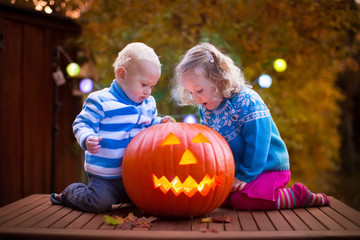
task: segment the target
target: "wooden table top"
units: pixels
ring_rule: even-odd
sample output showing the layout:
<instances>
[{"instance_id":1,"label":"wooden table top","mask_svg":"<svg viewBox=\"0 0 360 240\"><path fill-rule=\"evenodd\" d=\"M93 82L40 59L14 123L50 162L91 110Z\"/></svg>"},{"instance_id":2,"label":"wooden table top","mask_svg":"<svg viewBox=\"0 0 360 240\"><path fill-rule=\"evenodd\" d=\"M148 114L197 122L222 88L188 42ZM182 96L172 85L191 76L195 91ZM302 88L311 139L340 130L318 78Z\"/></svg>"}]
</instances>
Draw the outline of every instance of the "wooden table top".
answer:
<instances>
[{"instance_id":1,"label":"wooden table top","mask_svg":"<svg viewBox=\"0 0 360 240\"><path fill-rule=\"evenodd\" d=\"M139 217L143 216L143 211L130 205L115 205L112 211L100 214L88 213L61 206L52 205L49 199L50 195L35 194L0 208L0 239L71 239L291 239L319 239L323 238L360 239L360 213L335 198L331 197L331 205L324 207L302 208L282 210L256 211L238 211L222 208L217 208L206 217L217 217L224 216L233 218L231 223L201 223L202 218L182 219L166 219L160 218L153 222L150 228L135 227L130 230L124 230L117 226L111 225L104 222L104 215L124 217L130 212Z\"/></svg>"}]
</instances>

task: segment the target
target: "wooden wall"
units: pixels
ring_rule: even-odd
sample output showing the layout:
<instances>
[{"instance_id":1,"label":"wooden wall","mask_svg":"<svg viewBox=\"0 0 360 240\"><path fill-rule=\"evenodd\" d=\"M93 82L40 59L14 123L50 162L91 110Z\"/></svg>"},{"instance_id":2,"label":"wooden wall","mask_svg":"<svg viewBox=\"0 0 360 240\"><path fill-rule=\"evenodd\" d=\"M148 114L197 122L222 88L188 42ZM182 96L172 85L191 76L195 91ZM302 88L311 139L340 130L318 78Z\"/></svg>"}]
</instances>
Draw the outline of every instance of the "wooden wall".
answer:
<instances>
[{"instance_id":1,"label":"wooden wall","mask_svg":"<svg viewBox=\"0 0 360 240\"><path fill-rule=\"evenodd\" d=\"M80 155L70 150L75 141L71 127L73 121L81 109L81 98L72 96L71 92L72 84L69 78L66 84L59 87L59 99L62 103L59 113L59 132L56 157L57 161L55 165L57 180L52 182L52 174L53 165L52 154L53 150L54 94L55 84L51 73L55 71L53 63L55 54L54 49L56 45L64 46L66 39L80 33L80 27L69 19L54 16L1 3L0 8L0 206L4 205L26 196L36 193L50 193L54 191L60 192L70 183L81 180L82 159ZM67 63L65 58L61 57L62 68L65 75L65 67Z\"/></svg>"}]
</instances>

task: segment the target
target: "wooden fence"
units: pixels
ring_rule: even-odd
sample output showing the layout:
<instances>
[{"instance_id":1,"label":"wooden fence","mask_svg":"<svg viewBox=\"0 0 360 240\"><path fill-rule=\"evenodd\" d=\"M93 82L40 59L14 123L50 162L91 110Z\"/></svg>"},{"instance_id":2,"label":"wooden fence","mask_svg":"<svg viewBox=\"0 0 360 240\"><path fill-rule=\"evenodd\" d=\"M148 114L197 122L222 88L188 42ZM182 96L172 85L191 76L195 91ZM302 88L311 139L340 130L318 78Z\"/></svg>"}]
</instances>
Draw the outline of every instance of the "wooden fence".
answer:
<instances>
[{"instance_id":1,"label":"wooden fence","mask_svg":"<svg viewBox=\"0 0 360 240\"><path fill-rule=\"evenodd\" d=\"M82 161L80 156L70 149L75 143L71 128L72 123L81 108L81 98L71 95L72 84L71 80L59 87L59 99L62 103L58 116L59 126L59 134L57 138L57 153L52 157L54 150L54 104L54 93L55 85L52 74L55 70L54 64L55 50L58 45L64 46L66 40L80 33L80 27L72 20L62 17L58 17L0 2L0 206L35 193L49 193L53 191L61 191L69 184L75 181L80 181L80 177ZM60 62L63 70L67 63L66 59L62 57ZM58 176L56 181L51 180L54 174ZM57 158L57 162L52 161Z\"/></svg>"}]
</instances>

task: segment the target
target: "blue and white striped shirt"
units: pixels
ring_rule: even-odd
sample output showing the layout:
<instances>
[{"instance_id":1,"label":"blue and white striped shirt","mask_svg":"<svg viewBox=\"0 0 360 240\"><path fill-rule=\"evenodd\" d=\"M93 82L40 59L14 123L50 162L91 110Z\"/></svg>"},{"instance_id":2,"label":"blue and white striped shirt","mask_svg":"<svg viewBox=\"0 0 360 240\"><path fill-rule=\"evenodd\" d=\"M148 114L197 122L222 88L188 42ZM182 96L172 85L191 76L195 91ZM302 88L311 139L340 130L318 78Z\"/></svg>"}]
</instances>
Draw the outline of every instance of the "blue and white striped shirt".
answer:
<instances>
[{"instance_id":1,"label":"blue and white striped shirt","mask_svg":"<svg viewBox=\"0 0 360 240\"><path fill-rule=\"evenodd\" d=\"M105 178L117 178L121 177L121 171L122 159L125 149L132 138L141 131L150 126L161 122L161 118L157 116L157 112L155 99L151 96L142 102L137 103L130 100L116 82L114 79L110 87L90 94L84 103L82 110L73 123L73 131L78 142L85 151L85 161L84 168L87 173ZM100 143L101 147L98 153L92 154L86 150L85 141L90 135L94 135L104 137Z\"/></svg>"}]
</instances>

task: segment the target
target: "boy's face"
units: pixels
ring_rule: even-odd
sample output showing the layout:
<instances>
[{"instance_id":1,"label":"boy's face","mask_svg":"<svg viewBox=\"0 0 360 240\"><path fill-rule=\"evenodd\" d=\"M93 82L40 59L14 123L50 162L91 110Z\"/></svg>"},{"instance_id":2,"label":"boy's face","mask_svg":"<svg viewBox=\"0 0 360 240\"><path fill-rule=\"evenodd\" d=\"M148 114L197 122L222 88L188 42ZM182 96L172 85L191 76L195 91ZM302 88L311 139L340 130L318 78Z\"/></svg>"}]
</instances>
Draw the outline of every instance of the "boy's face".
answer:
<instances>
[{"instance_id":1,"label":"boy's face","mask_svg":"<svg viewBox=\"0 0 360 240\"><path fill-rule=\"evenodd\" d=\"M161 67L151 61L141 60L140 61L136 61L130 64L126 68L119 68L117 72L117 81L119 85L128 97L133 101L137 103L141 103L141 102L149 97L153 88L156 84L160 77L161 73Z\"/></svg>"},{"instance_id":2,"label":"boy's face","mask_svg":"<svg viewBox=\"0 0 360 240\"><path fill-rule=\"evenodd\" d=\"M214 83L203 74L202 70L195 71L193 70L189 70L181 74L180 78L181 82L184 87L192 96L193 100L197 103L210 110L214 110L221 104L223 97L221 93L217 88Z\"/></svg>"}]
</instances>

